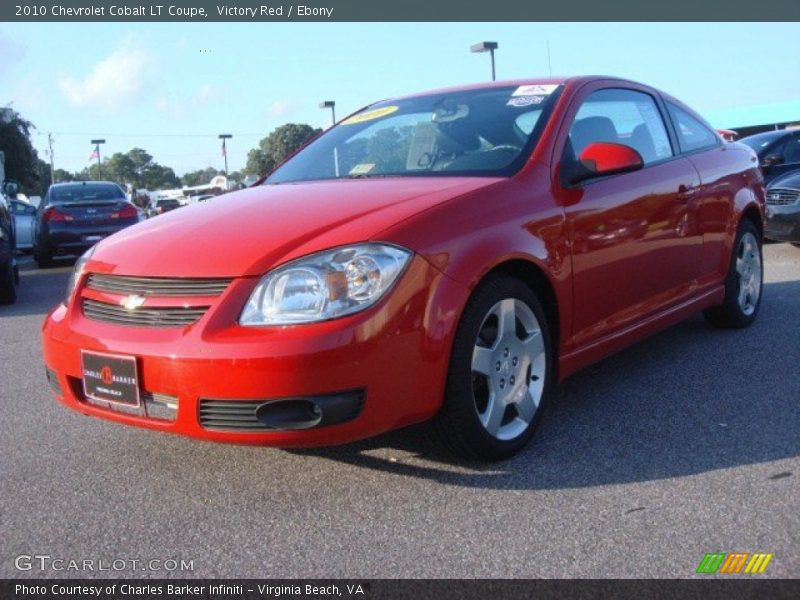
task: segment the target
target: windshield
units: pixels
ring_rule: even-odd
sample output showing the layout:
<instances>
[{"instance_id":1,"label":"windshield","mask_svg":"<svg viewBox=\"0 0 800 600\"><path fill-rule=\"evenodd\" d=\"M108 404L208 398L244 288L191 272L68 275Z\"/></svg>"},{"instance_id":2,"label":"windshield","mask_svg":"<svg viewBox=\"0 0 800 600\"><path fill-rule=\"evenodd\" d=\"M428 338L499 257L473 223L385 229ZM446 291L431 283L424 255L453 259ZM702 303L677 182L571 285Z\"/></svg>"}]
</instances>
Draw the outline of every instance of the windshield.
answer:
<instances>
[{"instance_id":1,"label":"windshield","mask_svg":"<svg viewBox=\"0 0 800 600\"><path fill-rule=\"evenodd\" d=\"M548 84L478 89L429 95L377 103L338 124L282 165L266 180L265 184L362 177L448 175L486 176L511 175L522 166L534 146L560 87Z\"/></svg>"},{"instance_id":2,"label":"windshield","mask_svg":"<svg viewBox=\"0 0 800 600\"><path fill-rule=\"evenodd\" d=\"M126 198L121 189L117 185L110 183L94 183L92 184L86 184L63 186L55 187L51 189L50 198L52 202L62 203L75 202L91 202L99 200L113 200Z\"/></svg>"}]
</instances>

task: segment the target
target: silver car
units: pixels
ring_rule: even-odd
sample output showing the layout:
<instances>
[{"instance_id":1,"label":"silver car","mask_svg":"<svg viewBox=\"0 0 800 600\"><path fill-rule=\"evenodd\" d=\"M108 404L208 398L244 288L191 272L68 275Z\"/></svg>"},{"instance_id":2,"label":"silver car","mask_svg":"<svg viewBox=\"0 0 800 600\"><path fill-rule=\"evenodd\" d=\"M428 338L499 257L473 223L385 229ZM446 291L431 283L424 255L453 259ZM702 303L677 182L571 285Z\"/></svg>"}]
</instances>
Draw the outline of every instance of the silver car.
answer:
<instances>
[{"instance_id":1,"label":"silver car","mask_svg":"<svg viewBox=\"0 0 800 600\"><path fill-rule=\"evenodd\" d=\"M37 208L31 204L15 199L9 201L10 211L13 216L15 222L16 236L16 250L29 251L33 248L33 234L35 218Z\"/></svg>"}]
</instances>

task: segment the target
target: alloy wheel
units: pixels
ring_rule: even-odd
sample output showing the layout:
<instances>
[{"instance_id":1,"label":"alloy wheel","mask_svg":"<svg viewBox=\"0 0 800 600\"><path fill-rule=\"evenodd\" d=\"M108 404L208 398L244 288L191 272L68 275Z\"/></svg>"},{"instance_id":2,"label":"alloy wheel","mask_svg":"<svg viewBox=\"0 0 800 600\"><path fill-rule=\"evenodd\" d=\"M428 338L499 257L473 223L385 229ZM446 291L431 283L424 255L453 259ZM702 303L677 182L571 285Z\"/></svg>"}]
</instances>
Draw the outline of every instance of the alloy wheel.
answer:
<instances>
[{"instance_id":1,"label":"alloy wheel","mask_svg":"<svg viewBox=\"0 0 800 600\"><path fill-rule=\"evenodd\" d=\"M739 277L738 303L743 313L748 316L755 312L761 292L762 274L761 258L757 240L751 232L746 232L741 238L737 251L736 268Z\"/></svg>"},{"instance_id":2,"label":"alloy wheel","mask_svg":"<svg viewBox=\"0 0 800 600\"><path fill-rule=\"evenodd\" d=\"M483 319L475 344L472 357L472 387L475 407L482 425L489 434L499 440L511 440L522 434L529 426L537 412L544 391L546 364L546 350L540 324L530 307L520 299L508 298L496 303Z\"/></svg>"}]
</instances>

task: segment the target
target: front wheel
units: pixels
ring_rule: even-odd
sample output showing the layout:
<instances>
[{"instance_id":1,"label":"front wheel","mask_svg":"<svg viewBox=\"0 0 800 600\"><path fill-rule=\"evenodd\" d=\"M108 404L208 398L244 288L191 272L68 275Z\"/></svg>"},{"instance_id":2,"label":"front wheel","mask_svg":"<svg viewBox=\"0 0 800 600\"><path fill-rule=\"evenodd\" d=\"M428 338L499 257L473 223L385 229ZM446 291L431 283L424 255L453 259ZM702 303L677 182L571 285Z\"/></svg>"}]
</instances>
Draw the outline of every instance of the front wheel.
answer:
<instances>
[{"instance_id":1,"label":"front wheel","mask_svg":"<svg viewBox=\"0 0 800 600\"><path fill-rule=\"evenodd\" d=\"M707 309L703 313L707 321L715 327L726 328L741 328L749 326L755 319L760 307L763 285L763 260L761 238L755 225L746 219L739 226L725 283L725 297L723 303L718 306Z\"/></svg>"},{"instance_id":2,"label":"front wheel","mask_svg":"<svg viewBox=\"0 0 800 600\"><path fill-rule=\"evenodd\" d=\"M0 304L13 304L17 300L16 285L18 281L18 275L13 260L9 259L6 264L0 271Z\"/></svg>"},{"instance_id":3,"label":"front wheel","mask_svg":"<svg viewBox=\"0 0 800 600\"><path fill-rule=\"evenodd\" d=\"M468 302L455 336L443 406L437 418L438 428L445 442L460 455L470 459L499 460L516 454L530 439L539 420L549 387L552 360L549 332L544 312L535 294L520 280L509 277L499 277L483 283Z\"/></svg>"}]
</instances>

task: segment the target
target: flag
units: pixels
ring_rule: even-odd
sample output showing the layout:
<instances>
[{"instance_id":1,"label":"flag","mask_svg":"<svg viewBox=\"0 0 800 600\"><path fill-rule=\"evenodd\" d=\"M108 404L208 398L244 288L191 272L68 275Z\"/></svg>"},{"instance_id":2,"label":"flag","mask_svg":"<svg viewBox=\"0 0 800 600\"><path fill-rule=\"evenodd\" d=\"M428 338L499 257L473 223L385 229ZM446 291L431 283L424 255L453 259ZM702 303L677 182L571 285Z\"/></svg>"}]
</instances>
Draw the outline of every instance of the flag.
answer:
<instances>
[{"instance_id":1,"label":"flag","mask_svg":"<svg viewBox=\"0 0 800 600\"><path fill-rule=\"evenodd\" d=\"M88 159L89 161L98 159L99 156L98 151L97 149L94 149L92 153L90 155Z\"/></svg>"}]
</instances>

